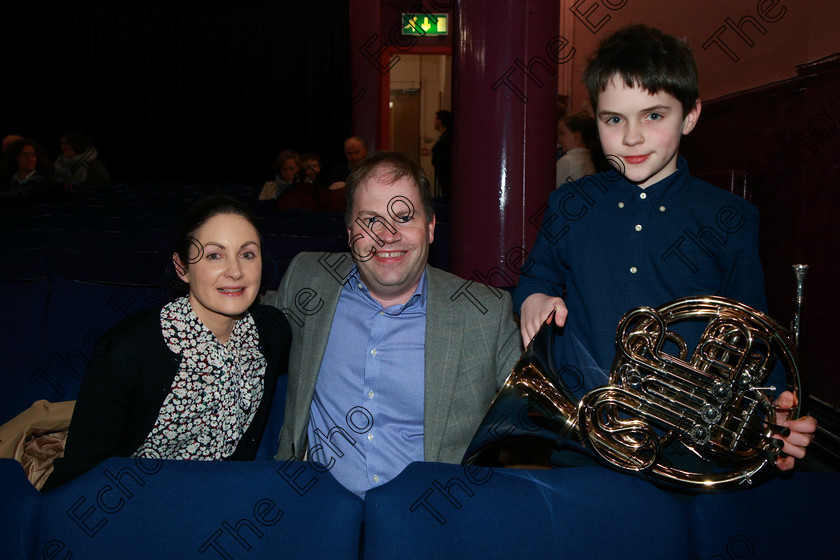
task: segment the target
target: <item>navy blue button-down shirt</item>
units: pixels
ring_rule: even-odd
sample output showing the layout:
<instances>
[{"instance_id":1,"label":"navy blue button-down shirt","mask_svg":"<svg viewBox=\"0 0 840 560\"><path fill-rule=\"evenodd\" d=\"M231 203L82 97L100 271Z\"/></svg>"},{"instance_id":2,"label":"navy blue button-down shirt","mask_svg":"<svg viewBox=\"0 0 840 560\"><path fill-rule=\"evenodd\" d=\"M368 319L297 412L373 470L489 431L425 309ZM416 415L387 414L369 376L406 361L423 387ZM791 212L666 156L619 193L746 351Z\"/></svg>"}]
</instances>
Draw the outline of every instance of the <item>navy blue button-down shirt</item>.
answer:
<instances>
[{"instance_id":1,"label":"navy blue button-down shirt","mask_svg":"<svg viewBox=\"0 0 840 560\"><path fill-rule=\"evenodd\" d=\"M541 232L528 258L514 295L514 309L518 311L526 298L535 292L563 297L569 313L562 335L555 338L555 363L576 398L595 387L606 384L616 350L615 339L618 323L626 311L644 305L656 308L672 300L692 295L721 295L765 311L766 307L762 268L758 253L759 210L743 199L690 176L686 161L680 156L676 172L644 190L613 170L563 185L549 196L548 208L543 216Z\"/></svg>"}]
</instances>

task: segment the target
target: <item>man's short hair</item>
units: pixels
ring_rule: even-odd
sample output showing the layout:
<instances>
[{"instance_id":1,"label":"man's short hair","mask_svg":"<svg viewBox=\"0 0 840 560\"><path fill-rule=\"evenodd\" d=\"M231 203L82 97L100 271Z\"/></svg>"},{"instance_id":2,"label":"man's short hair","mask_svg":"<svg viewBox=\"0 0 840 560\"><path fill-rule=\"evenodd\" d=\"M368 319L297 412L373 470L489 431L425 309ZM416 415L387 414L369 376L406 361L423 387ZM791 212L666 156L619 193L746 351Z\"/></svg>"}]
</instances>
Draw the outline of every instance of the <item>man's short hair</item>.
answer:
<instances>
[{"instance_id":1,"label":"man's short hair","mask_svg":"<svg viewBox=\"0 0 840 560\"><path fill-rule=\"evenodd\" d=\"M349 229L354 221L353 206L355 192L360 185L376 176L389 185L405 177L409 177L417 186L427 221L431 221L435 213L429 180L420 166L403 153L397 152L379 151L370 155L351 171L347 179L345 187L346 208L345 213L345 224Z\"/></svg>"},{"instance_id":2,"label":"man's short hair","mask_svg":"<svg viewBox=\"0 0 840 560\"><path fill-rule=\"evenodd\" d=\"M447 110L440 110L436 112L436 116L440 121L442 125L446 128L452 128L452 113Z\"/></svg>"},{"instance_id":3,"label":"man's short hair","mask_svg":"<svg viewBox=\"0 0 840 560\"><path fill-rule=\"evenodd\" d=\"M682 104L684 117L693 109L699 96L698 73L692 51L686 43L657 29L639 23L621 29L604 40L588 63L584 73L584 81L593 109L597 112L598 95L604 91L612 78L618 74L628 87L639 87L654 95L663 90L672 95Z\"/></svg>"}]
</instances>

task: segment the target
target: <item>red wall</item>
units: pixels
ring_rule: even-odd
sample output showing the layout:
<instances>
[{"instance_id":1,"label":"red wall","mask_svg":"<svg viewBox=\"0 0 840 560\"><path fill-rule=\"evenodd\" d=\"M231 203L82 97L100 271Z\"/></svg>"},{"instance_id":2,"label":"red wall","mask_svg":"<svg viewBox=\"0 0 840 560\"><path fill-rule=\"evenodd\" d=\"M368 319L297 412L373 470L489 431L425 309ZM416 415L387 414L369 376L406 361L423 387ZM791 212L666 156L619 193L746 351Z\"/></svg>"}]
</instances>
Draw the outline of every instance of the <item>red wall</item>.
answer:
<instances>
[{"instance_id":1,"label":"red wall","mask_svg":"<svg viewBox=\"0 0 840 560\"><path fill-rule=\"evenodd\" d=\"M824 57L840 50L840 35L837 31L837 23L840 19L840 3L835 0L707 0L700 2L693 0L562 0L561 5L562 17L571 23L559 31L570 35L577 52L572 62L571 84L560 82L560 93L571 93L573 110L580 109L587 96L580 82L586 59L606 36L623 26L633 23L645 23L681 38L685 37L695 54L699 69L701 98L707 100L795 76L797 65ZM727 17L736 25L743 22L743 31L755 45L749 46L729 27L719 37L718 42L702 46L714 38L720 27L726 26ZM739 59L735 62L721 47L720 42ZM752 25L750 17L764 28L764 34ZM765 17L758 14L760 8Z\"/></svg>"}]
</instances>

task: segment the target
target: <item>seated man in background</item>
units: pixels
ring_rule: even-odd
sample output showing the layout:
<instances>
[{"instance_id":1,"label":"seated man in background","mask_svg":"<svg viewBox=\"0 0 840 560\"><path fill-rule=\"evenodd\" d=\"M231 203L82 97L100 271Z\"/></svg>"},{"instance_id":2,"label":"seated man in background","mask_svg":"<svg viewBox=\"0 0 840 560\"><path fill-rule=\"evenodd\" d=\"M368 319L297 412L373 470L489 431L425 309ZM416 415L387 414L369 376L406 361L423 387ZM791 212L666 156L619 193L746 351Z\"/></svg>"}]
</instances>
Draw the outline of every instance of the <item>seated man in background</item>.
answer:
<instances>
[{"instance_id":1,"label":"seated man in background","mask_svg":"<svg viewBox=\"0 0 840 560\"><path fill-rule=\"evenodd\" d=\"M348 177L346 223L352 255L301 253L292 262L277 292L269 292L262 302L282 309L289 319L295 341L291 350L286 410L276 459L308 459L324 465L341 484L359 495L396 477L411 461L459 463L485 412L522 352L508 294L483 285L471 282L426 265L430 245L434 238L435 219L429 183L421 168L401 153L380 152L361 162Z\"/></svg>"},{"instance_id":2,"label":"seated man in background","mask_svg":"<svg viewBox=\"0 0 840 560\"><path fill-rule=\"evenodd\" d=\"M340 189L345 187L345 183L350 172L354 169L364 160L367 155L367 149L362 138L353 136L346 139L344 143L344 151L346 162L338 164L332 168L328 181L330 190Z\"/></svg>"}]
</instances>

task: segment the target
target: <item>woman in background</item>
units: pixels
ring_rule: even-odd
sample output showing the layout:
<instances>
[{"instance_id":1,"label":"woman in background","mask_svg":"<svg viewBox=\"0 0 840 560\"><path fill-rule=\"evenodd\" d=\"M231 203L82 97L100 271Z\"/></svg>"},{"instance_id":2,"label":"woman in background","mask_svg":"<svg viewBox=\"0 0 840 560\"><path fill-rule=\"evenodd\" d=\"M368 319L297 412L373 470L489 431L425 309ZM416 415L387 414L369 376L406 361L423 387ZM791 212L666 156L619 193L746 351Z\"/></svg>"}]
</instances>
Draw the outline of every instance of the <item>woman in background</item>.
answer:
<instances>
[{"instance_id":1,"label":"woman in background","mask_svg":"<svg viewBox=\"0 0 840 560\"><path fill-rule=\"evenodd\" d=\"M98 158L98 152L91 139L80 131L69 131L61 137L60 146L62 153L55 161L55 173L54 177L57 182L70 183L74 185L97 186L110 184L110 175L106 167Z\"/></svg>"},{"instance_id":2,"label":"woman in background","mask_svg":"<svg viewBox=\"0 0 840 560\"><path fill-rule=\"evenodd\" d=\"M13 190L23 185L30 185L44 182L51 176L53 167L51 162L39 144L33 140L21 139L11 143L3 153L2 160L0 167L2 176L0 180L7 185L11 185Z\"/></svg>"},{"instance_id":3,"label":"woman in background","mask_svg":"<svg viewBox=\"0 0 840 560\"><path fill-rule=\"evenodd\" d=\"M177 248L172 258L179 278L189 285L189 294L162 307L146 309L113 327L99 343L84 377L69 429L64 459L56 459L54 472L43 487L46 491L75 478L109 457L146 457L200 460L254 460L267 419L278 374L286 370L291 333L284 314L272 307L252 304L259 293L262 265L260 237L248 208L235 199L217 195L202 200L189 209L181 223Z\"/></svg>"},{"instance_id":4,"label":"woman in background","mask_svg":"<svg viewBox=\"0 0 840 560\"><path fill-rule=\"evenodd\" d=\"M567 182L576 180L596 173L596 168L593 162L592 153L593 145L597 144L597 126L594 119L585 113L577 113L563 118L558 125L558 142L564 154L556 163L556 188Z\"/></svg>"},{"instance_id":5,"label":"woman in background","mask_svg":"<svg viewBox=\"0 0 840 560\"><path fill-rule=\"evenodd\" d=\"M278 156L275 165L275 169L276 173L274 181L270 181L265 183L263 188L259 195L259 200L272 200L277 199L286 189L302 181L301 176L302 162L300 156L297 152L290 150L284 150Z\"/></svg>"}]
</instances>

